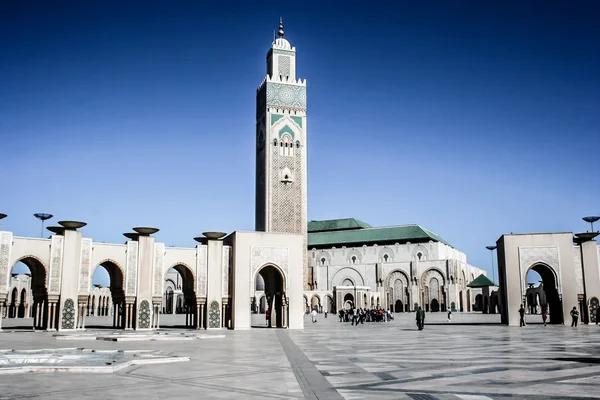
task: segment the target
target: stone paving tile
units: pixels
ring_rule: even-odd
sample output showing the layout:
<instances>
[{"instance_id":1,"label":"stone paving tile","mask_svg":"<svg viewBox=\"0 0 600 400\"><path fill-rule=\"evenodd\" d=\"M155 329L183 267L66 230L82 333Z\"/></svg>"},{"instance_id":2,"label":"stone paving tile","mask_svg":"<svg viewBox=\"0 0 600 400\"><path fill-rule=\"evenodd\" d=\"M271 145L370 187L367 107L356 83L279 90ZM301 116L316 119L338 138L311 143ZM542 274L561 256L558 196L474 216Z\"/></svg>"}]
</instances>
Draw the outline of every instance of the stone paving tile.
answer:
<instances>
[{"instance_id":1,"label":"stone paving tile","mask_svg":"<svg viewBox=\"0 0 600 400\"><path fill-rule=\"evenodd\" d=\"M96 341L81 343L54 339L51 333L38 332L0 333L0 349L27 349L81 347L103 349L121 349L160 350L169 354L190 356L191 362L133 367L113 374L30 374L0 377L0 399L112 399L116 398L145 399L303 399L329 399L338 396L345 399L472 400L524 399L541 400L600 398L600 328L596 326L567 327L530 324L524 328L510 328L496 324L498 316L453 313L453 322L463 322L471 325L445 324L445 314L427 314L426 330L419 332L415 328L412 314L397 314L395 321L388 323L368 323L355 327L331 317L312 325L307 318L305 331L257 329L249 331L219 331L206 333L224 335L224 339L167 342L112 342Z\"/></svg>"},{"instance_id":2,"label":"stone paving tile","mask_svg":"<svg viewBox=\"0 0 600 400\"><path fill-rule=\"evenodd\" d=\"M304 332L289 331L290 337L345 399L401 399L455 399L478 400L515 398L558 399L600 398L600 364L589 360L595 357L600 361L597 343L600 336L600 327L593 325L576 328L531 324L523 328L508 327L500 325L465 325L480 320L492 323L497 316L484 316L476 314L453 314L453 321L466 322L462 324L444 323L445 314L427 314L426 321L434 322L421 331L416 330L413 314L396 314L396 319L388 323L366 323L357 327L338 322L337 318L320 318L317 324L307 324Z\"/></svg>"}]
</instances>

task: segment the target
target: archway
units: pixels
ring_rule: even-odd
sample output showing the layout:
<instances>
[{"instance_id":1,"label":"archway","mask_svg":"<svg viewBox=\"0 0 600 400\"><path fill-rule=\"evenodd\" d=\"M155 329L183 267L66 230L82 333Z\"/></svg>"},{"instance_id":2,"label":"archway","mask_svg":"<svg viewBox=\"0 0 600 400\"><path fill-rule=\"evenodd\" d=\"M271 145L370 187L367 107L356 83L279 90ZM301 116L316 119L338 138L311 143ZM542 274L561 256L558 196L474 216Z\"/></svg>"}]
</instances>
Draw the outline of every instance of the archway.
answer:
<instances>
[{"instance_id":1,"label":"archway","mask_svg":"<svg viewBox=\"0 0 600 400\"><path fill-rule=\"evenodd\" d=\"M27 313L27 295L26 290L24 287L21 291L19 305L17 312L17 317L20 318L25 318Z\"/></svg>"},{"instance_id":2,"label":"archway","mask_svg":"<svg viewBox=\"0 0 600 400\"><path fill-rule=\"evenodd\" d=\"M483 297L481 294L477 294L475 297L475 303L473 307L473 311L482 311L483 307Z\"/></svg>"},{"instance_id":3,"label":"archway","mask_svg":"<svg viewBox=\"0 0 600 400\"><path fill-rule=\"evenodd\" d=\"M6 317L17 319L13 320L7 320L2 324L6 327L18 329L38 329L42 330L48 328L48 302L46 284L47 275L46 268L41 261L31 255L18 260L12 267L11 270L9 286L9 302Z\"/></svg>"},{"instance_id":4,"label":"archway","mask_svg":"<svg viewBox=\"0 0 600 400\"><path fill-rule=\"evenodd\" d=\"M393 311L396 313L400 312L404 312L403 304L401 300L396 300Z\"/></svg>"},{"instance_id":5,"label":"archway","mask_svg":"<svg viewBox=\"0 0 600 400\"><path fill-rule=\"evenodd\" d=\"M311 299L311 311L314 310L318 311L316 312L321 312L321 306L319 297L317 295L313 295Z\"/></svg>"},{"instance_id":6,"label":"archway","mask_svg":"<svg viewBox=\"0 0 600 400\"><path fill-rule=\"evenodd\" d=\"M123 288L124 286L124 277L121 268L114 262L110 260L104 260L93 269L92 274L90 293L91 300L88 298L86 326L90 328L121 329L125 329L124 306L125 297ZM107 300L102 300L104 296ZM106 288L108 288L108 294Z\"/></svg>"},{"instance_id":7,"label":"archway","mask_svg":"<svg viewBox=\"0 0 600 400\"><path fill-rule=\"evenodd\" d=\"M440 310L440 305L437 299L432 299L431 304L431 312L439 312Z\"/></svg>"},{"instance_id":8,"label":"archway","mask_svg":"<svg viewBox=\"0 0 600 400\"><path fill-rule=\"evenodd\" d=\"M547 310L550 324L562 324L564 321L564 317L562 311L562 304L561 295L558 290L558 282L554 272L550 267L544 264L538 263L530 267L525 276L525 288L527 285L527 276L531 270L538 273L542 282L541 284L544 296L546 304L541 304L542 308Z\"/></svg>"},{"instance_id":9,"label":"archway","mask_svg":"<svg viewBox=\"0 0 600 400\"><path fill-rule=\"evenodd\" d=\"M344 297L344 301L343 299L345 309L348 310L352 309L354 305L354 297L351 293L347 293Z\"/></svg>"},{"instance_id":10,"label":"archway","mask_svg":"<svg viewBox=\"0 0 600 400\"><path fill-rule=\"evenodd\" d=\"M597 317L598 317L597 313L600 306L600 303L598 299L599 298L593 297L589 300L589 307L590 323L595 323L600 322Z\"/></svg>"},{"instance_id":11,"label":"archway","mask_svg":"<svg viewBox=\"0 0 600 400\"><path fill-rule=\"evenodd\" d=\"M169 268L165 276L165 291L163 295L165 314L160 321L160 328L194 328L198 326L199 321L196 321L198 314L193 272L186 264L178 263Z\"/></svg>"},{"instance_id":12,"label":"archway","mask_svg":"<svg viewBox=\"0 0 600 400\"><path fill-rule=\"evenodd\" d=\"M266 307L269 311L269 319L266 320L266 327L287 327L287 315L285 315L285 280L281 271L276 267L272 265L266 265L259 270L255 277L255 286L257 280L262 279L264 282L264 293L266 300ZM311 305L313 304L314 296L311 300Z\"/></svg>"},{"instance_id":13,"label":"archway","mask_svg":"<svg viewBox=\"0 0 600 400\"><path fill-rule=\"evenodd\" d=\"M331 295L326 295L325 298L325 303L326 307L327 307L325 311L329 313L334 313L336 312L333 298Z\"/></svg>"}]
</instances>

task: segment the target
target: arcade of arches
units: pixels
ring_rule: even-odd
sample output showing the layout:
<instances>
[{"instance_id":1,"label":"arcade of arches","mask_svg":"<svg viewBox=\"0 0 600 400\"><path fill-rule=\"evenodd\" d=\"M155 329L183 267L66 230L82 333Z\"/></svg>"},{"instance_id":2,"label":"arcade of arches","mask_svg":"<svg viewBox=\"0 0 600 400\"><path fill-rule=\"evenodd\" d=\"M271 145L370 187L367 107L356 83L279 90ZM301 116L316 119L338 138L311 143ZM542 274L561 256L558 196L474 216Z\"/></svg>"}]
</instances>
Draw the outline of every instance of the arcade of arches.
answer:
<instances>
[{"instance_id":1,"label":"arcade of arches","mask_svg":"<svg viewBox=\"0 0 600 400\"><path fill-rule=\"evenodd\" d=\"M235 232L223 239L211 237L200 238L201 243L192 248L170 248L154 240L147 231L157 231L150 228L137 228L144 233L127 235L129 239L124 245L97 243L83 236L76 228L67 227L47 239L14 237L11 232L0 232L0 306L4 318L33 318L33 329L62 330L85 329L87 319L99 316L112 318L111 328L130 330L156 329L160 327L160 313L184 313L186 318L185 327L200 329L249 329L251 312L247 302L254 290L248 286L233 282L233 277L258 275L264 280L265 307L273 308L273 325L279 327L302 328L302 239L301 235L246 232ZM105 269L109 278L109 287L99 287L91 281L97 268ZM24 263L30 271L23 273L12 273L17 263ZM236 307L236 300L244 299L244 307ZM79 257L66 257L70 255L79 253Z\"/></svg>"}]
</instances>

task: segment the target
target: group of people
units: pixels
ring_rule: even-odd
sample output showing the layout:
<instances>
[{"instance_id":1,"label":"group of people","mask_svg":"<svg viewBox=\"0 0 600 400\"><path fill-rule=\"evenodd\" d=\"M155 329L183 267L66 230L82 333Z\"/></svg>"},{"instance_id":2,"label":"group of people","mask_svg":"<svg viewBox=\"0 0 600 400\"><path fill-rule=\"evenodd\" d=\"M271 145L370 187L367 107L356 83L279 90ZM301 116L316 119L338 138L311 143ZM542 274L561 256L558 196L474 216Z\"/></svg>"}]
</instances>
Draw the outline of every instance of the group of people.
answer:
<instances>
[{"instance_id":1,"label":"group of people","mask_svg":"<svg viewBox=\"0 0 600 400\"><path fill-rule=\"evenodd\" d=\"M579 312L575 306L574 306L570 312L571 320L571 327L577 327L579 318ZM525 316L525 309L522 303L519 310L520 322L520 328L526 325L524 318ZM547 310L543 308L542 313L542 319L544 326L546 326L547 320ZM600 307L596 311L596 324L598 324L600 317Z\"/></svg>"},{"instance_id":2,"label":"group of people","mask_svg":"<svg viewBox=\"0 0 600 400\"><path fill-rule=\"evenodd\" d=\"M373 309L359 308L353 307L350 309L343 309L338 312L339 322L351 322L351 325L358 325L359 323L363 324L365 322L388 322L394 319L393 314L390 310L385 310L381 308L377 309Z\"/></svg>"}]
</instances>

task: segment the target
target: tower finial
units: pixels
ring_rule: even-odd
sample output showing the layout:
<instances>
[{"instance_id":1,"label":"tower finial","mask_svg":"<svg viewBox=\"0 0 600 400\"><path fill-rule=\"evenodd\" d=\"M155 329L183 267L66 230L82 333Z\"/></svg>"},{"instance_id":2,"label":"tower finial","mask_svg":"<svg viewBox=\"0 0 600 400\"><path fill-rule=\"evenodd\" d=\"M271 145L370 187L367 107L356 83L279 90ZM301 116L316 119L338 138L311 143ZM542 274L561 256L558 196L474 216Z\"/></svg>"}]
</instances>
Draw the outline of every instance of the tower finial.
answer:
<instances>
[{"instance_id":1,"label":"tower finial","mask_svg":"<svg viewBox=\"0 0 600 400\"><path fill-rule=\"evenodd\" d=\"M284 36L284 32L283 27L282 17L280 17L279 29L278 34L279 37L283 37Z\"/></svg>"}]
</instances>

